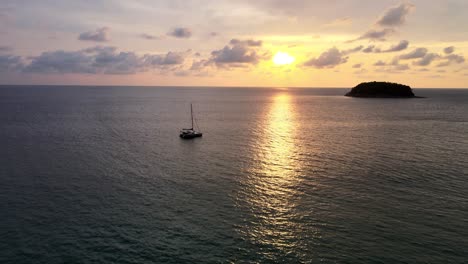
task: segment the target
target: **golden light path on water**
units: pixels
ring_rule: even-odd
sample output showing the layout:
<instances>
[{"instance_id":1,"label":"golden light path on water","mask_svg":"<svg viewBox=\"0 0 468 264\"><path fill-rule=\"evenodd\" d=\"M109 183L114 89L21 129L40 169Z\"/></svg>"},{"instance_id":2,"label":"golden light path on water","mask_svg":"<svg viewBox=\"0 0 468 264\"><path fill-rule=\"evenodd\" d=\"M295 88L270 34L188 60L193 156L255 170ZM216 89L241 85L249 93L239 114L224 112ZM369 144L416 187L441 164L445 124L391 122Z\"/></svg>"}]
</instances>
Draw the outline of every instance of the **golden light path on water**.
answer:
<instances>
[{"instance_id":1,"label":"golden light path on water","mask_svg":"<svg viewBox=\"0 0 468 264\"><path fill-rule=\"evenodd\" d=\"M302 170L299 158L299 147L295 141L296 135L299 131L299 125L296 120L293 98L284 90L274 96L263 123L259 124L258 132L261 134L261 138L254 148L256 155L250 170L250 176L246 188L245 195L253 216L251 227L244 235L253 243L265 249L265 255L282 252L281 254L287 254L297 250L299 238L304 227L298 222L295 212L296 203L299 198L297 187L300 181L297 174Z\"/></svg>"}]
</instances>

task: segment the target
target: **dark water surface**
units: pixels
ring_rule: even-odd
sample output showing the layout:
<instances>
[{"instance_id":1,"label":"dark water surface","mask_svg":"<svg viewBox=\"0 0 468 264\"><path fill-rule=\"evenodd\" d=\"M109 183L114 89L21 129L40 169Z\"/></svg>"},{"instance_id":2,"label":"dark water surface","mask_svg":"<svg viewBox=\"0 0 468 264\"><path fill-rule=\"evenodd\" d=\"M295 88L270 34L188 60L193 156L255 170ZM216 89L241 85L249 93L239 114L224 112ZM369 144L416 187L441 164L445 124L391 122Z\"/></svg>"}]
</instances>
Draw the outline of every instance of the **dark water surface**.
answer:
<instances>
[{"instance_id":1,"label":"dark water surface","mask_svg":"<svg viewBox=\"0 0 468 264\"><path fill-rule=\"evenodd\" d=\"M117 87L14 87L2 86L0 94L0 263L331 263L466 263L468 259L468 90L436 90L416 89L416 94L427 99L359 99L343 97L344 89L245 89ZM205 136L190 142L178 138L178 130L189 125L189 102L194 104L196 116Z\"/></svg>"}]
</instances>

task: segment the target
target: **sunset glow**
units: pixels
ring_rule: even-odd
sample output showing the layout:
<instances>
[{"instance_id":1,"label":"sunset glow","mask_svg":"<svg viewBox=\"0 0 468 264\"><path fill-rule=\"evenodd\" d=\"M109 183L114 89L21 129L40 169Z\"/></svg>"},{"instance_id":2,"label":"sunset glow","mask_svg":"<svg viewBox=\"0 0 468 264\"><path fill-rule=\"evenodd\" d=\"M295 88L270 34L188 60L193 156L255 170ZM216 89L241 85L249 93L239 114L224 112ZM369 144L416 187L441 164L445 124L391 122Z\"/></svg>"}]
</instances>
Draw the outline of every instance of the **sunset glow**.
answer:
<instances>
[{"instance_id":1,"label":"sunset glow","mask_svg":"<svg viewBox=\"0 0 468 264\"><path fill-rule=\"evenodd\" d=\"M273 58L273 60L274 64L279 65L285 65L292 64L295 60L295 58L286 53L282 52L277 52Z\"/></svg>"},{"instance_id":2,"label":"sunset glow","mask_svg":"<svg viewBox=\"0 0 468 264\"><path fill-rule=\"evenodd\" d=\"M468 64L465 57L468 53L468 35L458 26L468 24L468 3L464 0L431 2L420 0L403 1L399 0L371 1L364 4L359 0L339 1L306 1L302 0L284 1L199 1L189 0L177 5L171 0L109 1L61 1L57 4L34 0L8 1L0 7L0 84L68 84L91 85L227 86L350 87L364 81L395 81L415 87L445 87L464 88L468 82Z\"/></svg>"}]
</instances>

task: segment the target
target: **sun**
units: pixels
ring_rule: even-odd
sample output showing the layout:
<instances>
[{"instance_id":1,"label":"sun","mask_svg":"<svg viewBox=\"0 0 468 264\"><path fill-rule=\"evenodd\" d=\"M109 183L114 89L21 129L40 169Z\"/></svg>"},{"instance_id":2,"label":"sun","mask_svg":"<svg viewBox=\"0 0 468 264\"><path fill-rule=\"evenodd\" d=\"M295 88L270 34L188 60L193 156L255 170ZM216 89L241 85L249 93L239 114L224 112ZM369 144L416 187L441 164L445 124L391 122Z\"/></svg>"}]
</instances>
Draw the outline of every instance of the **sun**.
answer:
<instances>
[{"instance_id":1,"label":"sun","mask_svg":"<svg viewBox=\"0 0 468 264\"><path fill-rule=\"evenodd\" d=\"M276 65L287 65L292 64L295 60L295 58L284 52L278 51L273 58L273 63Z\"/></svg>"}]
</instances>

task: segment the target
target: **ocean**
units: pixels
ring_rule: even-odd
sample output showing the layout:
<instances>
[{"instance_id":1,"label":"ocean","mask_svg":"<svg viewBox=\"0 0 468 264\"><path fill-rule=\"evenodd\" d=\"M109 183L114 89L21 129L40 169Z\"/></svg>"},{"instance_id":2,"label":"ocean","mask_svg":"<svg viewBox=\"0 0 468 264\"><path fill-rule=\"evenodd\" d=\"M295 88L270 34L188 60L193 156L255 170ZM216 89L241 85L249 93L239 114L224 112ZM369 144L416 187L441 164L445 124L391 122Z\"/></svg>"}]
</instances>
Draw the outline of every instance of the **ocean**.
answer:
<instances>
[{"instance_id":1,"label":"ocean","mask_svg":"<svg viewBox=\"0 0 468 264\"><path fill-rule=\"evenodd\" d=\"M347 89L238 88L168 87L12 86L0 86L0 263L339 263L467 263L468 254L468 90L444 89L415 89L415 93L425 99L364 99L343 97ZM203 137L192 140L179 139L179 129L190 126L190 102Z\"/></svg>"}]
</instances>

